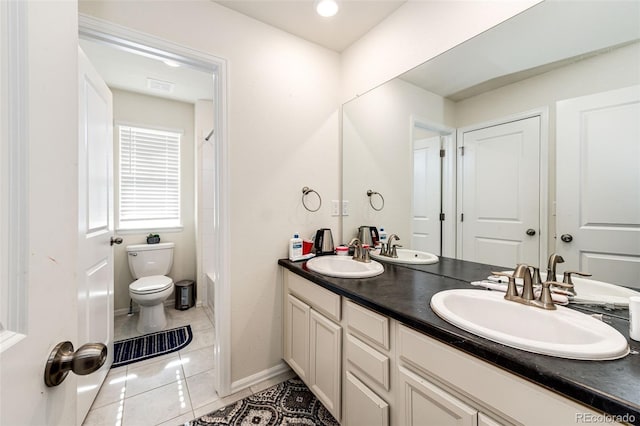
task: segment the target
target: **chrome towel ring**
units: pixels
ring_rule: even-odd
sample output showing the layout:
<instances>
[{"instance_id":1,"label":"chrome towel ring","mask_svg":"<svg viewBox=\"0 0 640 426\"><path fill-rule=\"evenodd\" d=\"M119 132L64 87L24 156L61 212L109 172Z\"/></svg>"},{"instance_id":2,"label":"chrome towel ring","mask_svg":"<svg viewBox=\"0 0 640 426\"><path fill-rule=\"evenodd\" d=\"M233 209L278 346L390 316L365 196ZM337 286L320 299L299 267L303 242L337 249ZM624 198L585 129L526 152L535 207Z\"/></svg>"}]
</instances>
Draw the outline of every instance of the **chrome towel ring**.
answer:
<instances>
[{"instance_id":1,"label":"chrome towel ring","mask_svg":"<svg viewBox=\"0 0 640 426\"><path fill-rule=\"evenodd\" d=\"M383 196L379 192L373 191L369 189L367 192L367 196L369 197L369 203L373 209L377 211L381 211L384 207L385 202ZM372 198L373 194L379 196L381 200L381 204L379 208L377 208L373 203Z\"/></svg>"},{"instance_id":2,"label":"chrome towel ring","mask_svg":"<svg viewBox=\"0 0 640 426\"><path fill-rule=\"evenodd\" d=\"M316 191L306 186L302 188L302 203L306 210L310 211L311 212L315 212L319 210L322 204L322 200L320 194ZM304 197L311 193L315 193L318 198L318 204L317 208L313 209L309 208L306 203L306 198Z\"/></svg>"}]
</instances>

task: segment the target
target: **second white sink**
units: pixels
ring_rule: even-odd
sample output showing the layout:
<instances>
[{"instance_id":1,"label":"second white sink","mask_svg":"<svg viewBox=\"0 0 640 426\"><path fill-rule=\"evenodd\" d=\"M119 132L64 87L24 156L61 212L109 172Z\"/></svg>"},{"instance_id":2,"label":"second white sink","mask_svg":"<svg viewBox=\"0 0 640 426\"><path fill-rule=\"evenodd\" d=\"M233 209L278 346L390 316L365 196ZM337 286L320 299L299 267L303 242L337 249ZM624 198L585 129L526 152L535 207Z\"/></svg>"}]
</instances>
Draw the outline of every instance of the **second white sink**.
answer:
<instances>
[{"instance_id":1,"label":"second white sink","mask_svg":"<svg viewBox=\"0 0 640 426\"><path fill-rule=\"evenodd\" d=\"M380 255L380 250L375 250L370 253L371 257L381 261L399 264L412 264L416 265L423 264L433 264L438 262L439 260L438 256L427 252L419 251L415 250L398 248L397 253L398 257L394 258Z\"/></svg>"},{"instance_id":2,"label":"second white sink","mask_svg":"<svg viewBox=\"0 0 640 426\"><path fill-rule=\"evenodd\" d=\"M308 260L306 266L310 270L327 276L341 278L364 278L376 276L381 274L385 271L383 267L380 263L373 261L366 263L353 260L351 256L338 256L331 255L327 256L321 256Z\"/></svg>"},{"instance_id":3,"label":"second white sink","mask_svg":"<svg viewBox=\"0 0 640 426\"><path fill-rule=\"evenodd\" d=\"M504 345L535 353L570 359L589 360L610 360L625 357L629 352L628 342L625 337L611 326L588 315L560 306L555 310L546 310L505 300L503 293L478 290L447 290L435 294L431 300L431 306L435 313L446 321L466 331Z\"/></svg>"}]
</instances>

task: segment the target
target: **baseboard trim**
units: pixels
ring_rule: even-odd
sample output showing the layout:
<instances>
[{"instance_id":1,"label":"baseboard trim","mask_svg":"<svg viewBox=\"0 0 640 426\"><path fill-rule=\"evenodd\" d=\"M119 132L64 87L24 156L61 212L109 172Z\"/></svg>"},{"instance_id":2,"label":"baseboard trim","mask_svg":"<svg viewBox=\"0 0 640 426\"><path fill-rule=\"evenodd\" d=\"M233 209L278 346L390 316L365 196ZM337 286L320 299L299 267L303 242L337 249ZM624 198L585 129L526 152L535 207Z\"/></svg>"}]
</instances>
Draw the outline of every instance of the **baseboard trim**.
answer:
<instances>
[{"instance_id":1,"label":"baseboard trim","mask_svg":"<svg viewBox=\"0 0 640 426\"><path fill-rule=\"evenodd\" d=\"M280 361L278 365L261 371L257 373L239 380L231 383L231 394L235 393L255 385L259 383L287 372L291 369L289 367L284 361Z\"/></svg>"},{"instance_id":2,"label":"baseboard trim","mask_svg":"<svg viewBox=\"0 0 640 426\"><path fill-rule=\"evenodd\" d=\"M129 312L129 308L122 308L114 310L114 316L116 316L127 315ZM168 307L173 307L175 302L174 302L173 298L168 298L164 303L165 308ZM202 301L197 301L194 307L193 308L205 306ZM139 308L137 304L133 303L133 312L135 313L139 312Z\"/></svg>"}]
</instances>

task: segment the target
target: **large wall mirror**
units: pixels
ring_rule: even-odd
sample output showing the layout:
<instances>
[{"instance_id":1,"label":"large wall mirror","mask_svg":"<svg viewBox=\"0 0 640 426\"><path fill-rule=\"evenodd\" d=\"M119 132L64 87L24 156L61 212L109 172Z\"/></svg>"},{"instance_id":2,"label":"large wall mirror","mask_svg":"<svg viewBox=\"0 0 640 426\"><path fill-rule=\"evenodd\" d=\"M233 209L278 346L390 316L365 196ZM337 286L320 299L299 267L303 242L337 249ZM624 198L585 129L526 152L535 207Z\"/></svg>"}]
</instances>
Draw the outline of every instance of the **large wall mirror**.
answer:
<instances>
[{"instance_id":1,"label":"large wall mirror","mask_svg":"<svg viewBox=\"0 0 640 426\"><path fill-rule=\"evenodd\" d=\"M597 279L640 288L640 52L640 3L627 1L546 1L343 105L343 200L348 202L347 214L342 217L343 243L357 234L359 226L373 226L398 235L404 247L456 258L510 267L518 263L545 266L548 254L558 252L565 258L564 269L589 271Z\"/></svg>"}]
</instances>

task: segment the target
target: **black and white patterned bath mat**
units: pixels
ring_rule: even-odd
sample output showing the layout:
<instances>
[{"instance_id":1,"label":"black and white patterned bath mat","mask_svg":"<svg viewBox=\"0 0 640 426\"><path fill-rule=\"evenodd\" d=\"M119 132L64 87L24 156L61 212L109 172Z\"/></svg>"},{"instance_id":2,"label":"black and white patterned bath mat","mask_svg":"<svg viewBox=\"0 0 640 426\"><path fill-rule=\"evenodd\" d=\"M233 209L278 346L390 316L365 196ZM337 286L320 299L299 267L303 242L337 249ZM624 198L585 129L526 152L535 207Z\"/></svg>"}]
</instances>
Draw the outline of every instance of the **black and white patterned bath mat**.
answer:
<instances>
[{"instance_id":1,"label":"black and white patterned bath mat","mask_svg":"<svg viewBox=\"0 0 640 426\"><path fill-rule=\"evenodd\" d=\"M229 426L252 425L268 426L285 425L309 425L338 426L340 425L300 379L294 378L286 381L208 414L188 423L189 426Z\"/></svg>"},{"instance_id":2,"label":"black and white patterned bath mat","mask_svg":"<svg viewBox=\"0 0 640 426\"><path fill-rule=\"evenodd\" d=\"M187 346L191 341L193 337L190 325L186 325L178 328L147 334L137 337L122 340L114 342L114 361L111 368L114 368L145 360L180 350Z\"/></svg>"}]
</instances>

